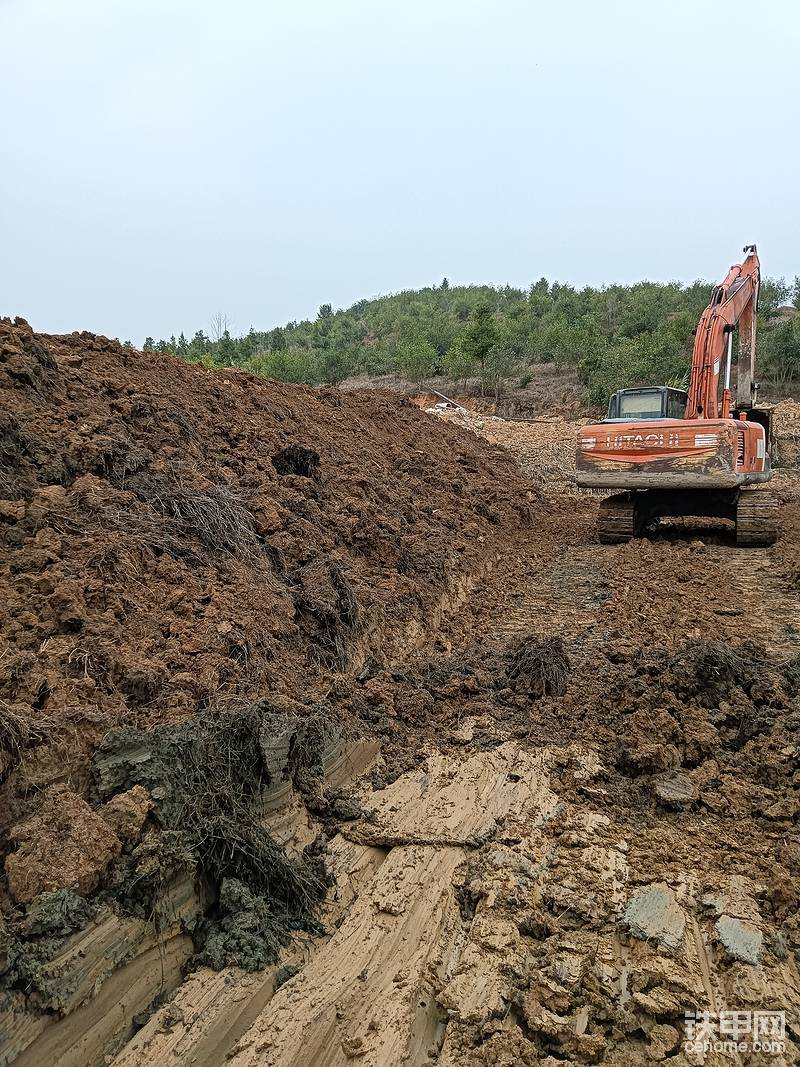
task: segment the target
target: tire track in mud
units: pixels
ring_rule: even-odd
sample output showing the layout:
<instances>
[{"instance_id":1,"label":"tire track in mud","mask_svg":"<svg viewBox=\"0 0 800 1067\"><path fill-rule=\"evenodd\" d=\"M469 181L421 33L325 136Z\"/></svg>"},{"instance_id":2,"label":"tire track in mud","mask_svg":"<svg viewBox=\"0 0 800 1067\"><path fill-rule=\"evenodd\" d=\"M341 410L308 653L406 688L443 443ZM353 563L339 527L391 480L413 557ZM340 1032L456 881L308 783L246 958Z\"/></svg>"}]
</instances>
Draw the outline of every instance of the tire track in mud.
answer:
<instances>
[{"instance_id":1,"label":"tire track in mud","mask_svg":"<svg viewBox=\"0 0 800 1067\"><path fill-rule=\"evenodd\" d=\"M800 639L800 595L787 587L787 577L778 557L773 553L749 549L729 549L724 564L728 573L731 607L740 610L741 629L747 636L759 641L776 654L787 656L797 652Z\"/></svg>"},{"instance_id":2,"label":"tire track in mud","mask_svg":"<svg viewBox=\"0 0 800 1067\"><path fill-rule=\"evenodd\" d=\"M590 545L570 548L555 560L538 568L521 589L510 594L506 603L492 622L489 635L494 642L507 644L520 635L559 636L571 642L581 636L583 646L600 644L603 636L595 625L598 611L609 597L609 581L602 547Z\"/></svg>"}]
</instances>

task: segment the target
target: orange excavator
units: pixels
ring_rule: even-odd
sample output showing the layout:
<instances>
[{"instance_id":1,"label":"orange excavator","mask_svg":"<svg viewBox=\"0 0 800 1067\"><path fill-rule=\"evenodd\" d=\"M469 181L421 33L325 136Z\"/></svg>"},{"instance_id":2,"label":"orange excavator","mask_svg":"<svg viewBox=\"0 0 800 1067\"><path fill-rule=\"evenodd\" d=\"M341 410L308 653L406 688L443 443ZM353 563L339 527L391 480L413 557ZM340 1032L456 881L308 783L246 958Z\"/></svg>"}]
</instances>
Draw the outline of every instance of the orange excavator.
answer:
<instances>
[{"instance_id":1,"label":"orange excavator","mask_svg":"<svg viewBox=\"0 0 800 1067\"><path fill-rule=\"evenodd\" d=\"M757 405L756 364L756 316L761 271L755 245L746 246L744 262L731 267L723 282L712 289L711 300L700 319L694 339L689 392L666 386L621 389L611 397L606 419L580 428L576 463L578 485L586 488L624 490L600 502L597 533L602 544L622 543L654 532L666 520L689 517L734 523L737 545L770 545L777 539L777 500L763 485L772 478L769 453L770 410ZM734 332L738 328L735 401L731 389Z\"/></svg>"}]
</instances>

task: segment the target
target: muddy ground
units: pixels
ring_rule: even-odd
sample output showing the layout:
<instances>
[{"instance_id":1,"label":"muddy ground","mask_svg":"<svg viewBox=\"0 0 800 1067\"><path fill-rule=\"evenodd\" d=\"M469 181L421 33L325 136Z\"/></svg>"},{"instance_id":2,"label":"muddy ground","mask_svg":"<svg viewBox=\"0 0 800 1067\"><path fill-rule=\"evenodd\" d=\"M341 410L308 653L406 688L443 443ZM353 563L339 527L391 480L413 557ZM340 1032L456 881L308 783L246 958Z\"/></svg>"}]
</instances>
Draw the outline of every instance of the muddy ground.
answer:
<instances>
[{"instance_id":1,"label":"muddy ground","mask_svg":"<svg viewBox=\"0 0 800 1067\"><path fill-rule=\"evenodd\" d=\"M20 455L4 516L11 536L7 638L13 659L2 698L22 723L5 749L6 851L6 1025L15 1062L202 1064L497 1064L796 1063L800 1058L798 867L800 668L798 641L800 478L790 466L773 480L782 504L782 539L768 550L738 549L722 533L682 531L614 548L592 542L597 496L576 492L570 473L571 423L502 424L481 416L437 419L388 398L350 394L341 400L225 374L221 379L169 362L170 390L142 375L137 358L102 340L37 338L9 324L22 359L38 346L42 372L14 371L10 391L27 405L2 441ZM181 513L169 524L146 478L173 476L180 461L183 483L206 493L223 482L250 516L279 511L274 530L255 517L247 556L209 547ZM701 1052L685 1047L685 1012L706 1012L726 1026L750 1011L786 1012L783 1053ZM123 376L127 408L90 430L150 451L147 462L114 487L113 447L58 446L61 404L75 402L66 441L80 433L80 408L96 403L98 364L111 385ZM143 948L66 990L69 952L112 924L140 923ZM103 537L129 561L101 578L109 609L100 612L87 575ZM322 475L277 472L272 457L294 444L321 455ZM87 648L92 637L115 659L103 674L99 655L73 670L67 647ZM107 990L121 1021L105 1031L91 1012ZM787 449L796 438L798 406L784 402L780 426ZM221 622L250 643L248 656L226 654ZM61 581L80 585L83 608L62 613ZM204 899L189 912L175 886L200 885ZM130 683L132 665L160 679L155 692ZM171 444L178 409L193 425L183 444ZM154 542L154 510L160 536L192 547L192 557ZM147 952L158 950L162 977L146 983ZM324 590L309 608L310 575L322 568ZM182 614L166 585L183 590L193 610ZM135 423L140 394L159 410ZM166 898L181 919L167 939Z\"/></svg>"}]
</instances>

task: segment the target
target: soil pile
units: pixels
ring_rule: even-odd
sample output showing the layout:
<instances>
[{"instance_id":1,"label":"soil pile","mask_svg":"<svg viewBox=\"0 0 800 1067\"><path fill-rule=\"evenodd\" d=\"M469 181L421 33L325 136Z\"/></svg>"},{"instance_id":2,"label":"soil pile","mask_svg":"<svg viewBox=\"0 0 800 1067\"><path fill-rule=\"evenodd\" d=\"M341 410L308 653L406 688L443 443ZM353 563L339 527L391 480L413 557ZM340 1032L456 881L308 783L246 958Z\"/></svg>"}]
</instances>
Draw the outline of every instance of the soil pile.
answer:
<instances>
[{"instance_id":1,"label":"soil pile","mask_svg":"<svg viewBox=\"0 0 800 1067\"><path fill-rule=\"evenodd\" d=\"M237 371L219 373L132 350L88 333L56 337L35 334L23 320L0 322L0 536L3 546L0 580L0 717L4 820L15 821L22 812L21 794L59 779L81 790L85 755L112 725L146 726L180 720L210 706L309 693L327 670L349 671L368 658L390 659L411 641L422 641L429 623L466 578L490 565L504 538L527 522L531 488L519 482L511 462L475 439L388 395L306 389L267 382ZM26 751L22 773L12 773Z\"/></svg>"},{"instance_id":2,"label":"soil pile","mask_svg":"<svg viewBox=\"0 0 800 1067\"><path fill-rule=\"evenodd\" d=\"M544 486L549 497L579 494L586 496L586 491L578 491L575 486L575 460L577 431L588 419L569 421L557 416L531 420L515 420L464 411L447 411L440 414L441 419L466 427L492 443L499 445L513 453L522 472L533 481Z\"/></svg>"},{"instance_id":3,"label":"soil pile","mask_svg":"<svg viewBox=\"0 0 800 1067\"><path fill-rule=\"evenodd\" d=\"M477 579L489 572L513 538L529 530L536 492L519 478L512 460L473 435L435 420L407 401L383 393L346 394L271 383L237 371L215 372L135 351L88 333L57 337L36 334L23 320L0 322L0 813L0 900L9 947L0 963L1 1009L36 1030L42 1007L68 1014L105 971L91 950L81 978L46 959L84 957L92 924L128 950L138 938L146 953L152 926L185 958L182 930L192 930L197 961L264 968L296 929L317 930L315 911L327 885L323 842L287 854L262 822L262 796L293 788L323 818L358 813L346 792L322 790L323 771L345 739L369 728L348 696L356 675L373 676L431 640ZM62 931L30 921L43 900L58 913L82 897L93 901Z\"/></svg>"}]
</instances>

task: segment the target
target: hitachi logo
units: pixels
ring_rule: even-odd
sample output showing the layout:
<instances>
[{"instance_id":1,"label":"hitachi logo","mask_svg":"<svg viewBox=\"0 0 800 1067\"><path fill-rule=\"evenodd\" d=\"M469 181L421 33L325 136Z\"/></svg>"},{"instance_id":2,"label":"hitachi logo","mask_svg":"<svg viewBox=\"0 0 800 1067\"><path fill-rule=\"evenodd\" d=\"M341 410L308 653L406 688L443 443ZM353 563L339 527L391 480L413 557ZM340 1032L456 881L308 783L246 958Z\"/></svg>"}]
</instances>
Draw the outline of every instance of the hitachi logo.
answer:
<instances>
[{"instance_id":1,"label":"hitachi logo","mask_svg":"<svg viewBox=\"0 0 800 1067\"><path fill-rule=\"evenodd\" d=\"M670 448L679 447L681 443L679 434L675 432L655 432L646 434L621 434L613 436L607 435L605 445L607 449L631 448L642 447Z\"/></svg>"}]
</instances>

